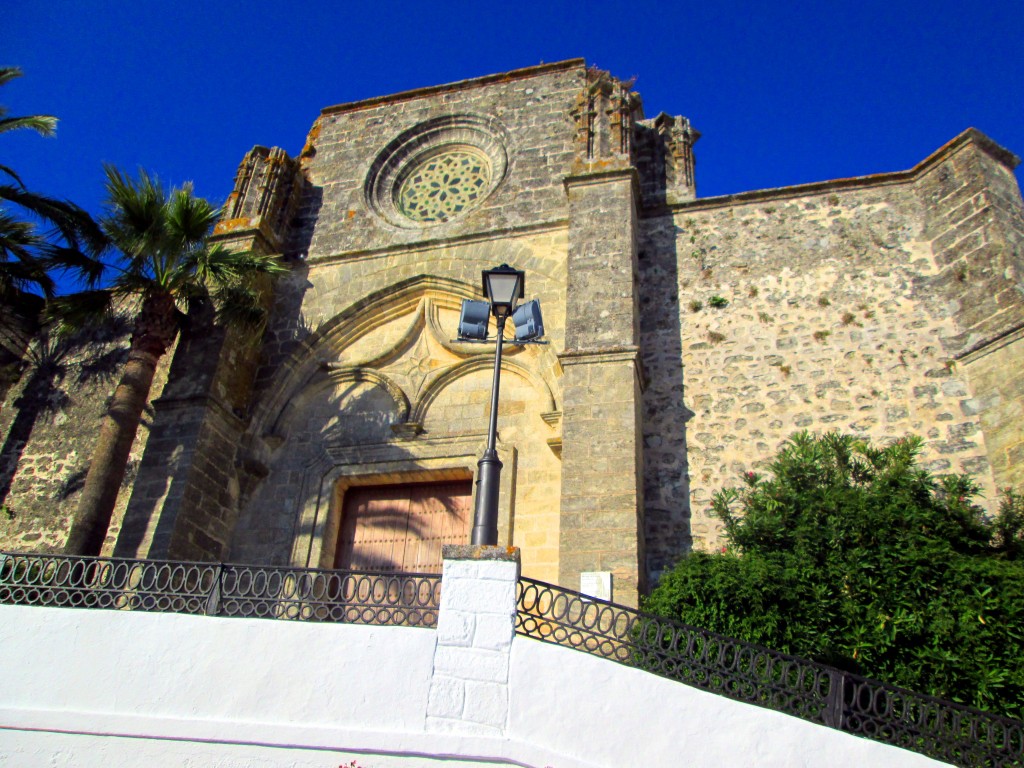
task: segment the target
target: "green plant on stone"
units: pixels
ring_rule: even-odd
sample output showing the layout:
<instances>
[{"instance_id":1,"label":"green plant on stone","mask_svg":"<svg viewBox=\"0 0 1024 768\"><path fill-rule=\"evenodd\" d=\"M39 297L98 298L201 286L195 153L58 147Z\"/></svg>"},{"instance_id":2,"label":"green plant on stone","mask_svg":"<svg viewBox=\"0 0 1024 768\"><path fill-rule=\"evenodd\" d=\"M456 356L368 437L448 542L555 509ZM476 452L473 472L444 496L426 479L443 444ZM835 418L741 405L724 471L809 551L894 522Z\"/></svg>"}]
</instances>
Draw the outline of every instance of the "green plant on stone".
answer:
<instances>
[{"instance_id":1,"label":"green plant on stone","mask_svg":"<svg viewBox=\"0 0 1024 768\"><path fill-rule=\"evenodd\" d=\"M699 270L703 272L709 269L707 258L709 249L705 242L706 237L702 231L698 229L695 220L691 218L686 220L685 224L685 228L690 231L689 243L692 247L690 255L697 264Z\"/></svg>"},{"instance_id":2,"label":"green plant on stone","mask_svg":"<svg viewBox=\"0 0 1024 768\"><path fill-rule=\"evenodd\" d=\"M713 295L709 300L709 305L714 308L723 308L729 305L729 301L723 297L719 295Z\"/></svg>"},{"instance_id":3,"label":"green plant on stone","mask_svg":"<svg viewBox=\"0 0 1024 768\"><path fill-rule=\"evenodd\" d=\"M822 343L831 335L831 331L825 330L819 330L812 333L813 337L817 342Z\"/></svg>"},{"instance_id":4,"label":"green plant on stone","mask_svg":"<svg viewBox=\"0 0 1024 768\"><path fill-rule=\"evenodd\" d=\"M699 312L703 309L703 304L700 300L694 299L688 303L688 307L690 312L694 313Z\"/></svg>"}]
</instances>

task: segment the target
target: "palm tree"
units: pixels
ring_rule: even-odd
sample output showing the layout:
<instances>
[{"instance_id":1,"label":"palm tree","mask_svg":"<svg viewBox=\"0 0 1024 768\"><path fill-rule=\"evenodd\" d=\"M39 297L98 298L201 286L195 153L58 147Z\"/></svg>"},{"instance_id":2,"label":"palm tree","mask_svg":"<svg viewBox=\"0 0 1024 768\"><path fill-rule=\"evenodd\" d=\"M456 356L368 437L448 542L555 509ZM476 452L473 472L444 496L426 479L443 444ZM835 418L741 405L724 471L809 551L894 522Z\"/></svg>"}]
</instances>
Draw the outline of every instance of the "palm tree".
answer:
<instances>
[{"instance_id":1,"label":"palm tree","mask_svg":"<svg viewBox=\"0 0 1024 768\"><path fill-rule=\"evenodd\" d=\"M75 278L93 286L101 277L102 266L95 257L106 247L106 241L100 229L88 214L73 203L29 191L15 171L7 164L0 164L0 177L7 177L10 181L0 185L0 202L17 205L25 214L54 230L49 233L40 233L36 224L0 208L0 299L11 306L19 303L24 291L38 290L48 297L53 295L56 287L52 274L55 270L74 273ZM33 130L43 136L53 136L58 119L50 115L8 116L8 110L0 104L0 134L21 129ZM18 67L0 67L0 87L23 74Z\"/></svg>"},{"instance_id":2,"label":"palm tree","mask_svg":"<svg viewBox=\"0 0 1024 768\"><path fill-rule=\"evenodd\" d=\"M135 182L110 165L106 167L107 213L100 221L104 232L121 256L111 268L116 274L109 288L91 290L56 300L56 311L68 318L82 318L132 302L135 309L130 349L123 373L103 420L65 550L68 554L95 555L100 553L159 360L173 343L186 310L213 302L218 323L260 329L266 318L263 300L257 285L259 275L275 275L287 270L276 257L247 252L232 252L207 241L220 211L203 199L195 196L189 184L168 193L155 178L142 171Z\"/></svg>"}]
</instances>

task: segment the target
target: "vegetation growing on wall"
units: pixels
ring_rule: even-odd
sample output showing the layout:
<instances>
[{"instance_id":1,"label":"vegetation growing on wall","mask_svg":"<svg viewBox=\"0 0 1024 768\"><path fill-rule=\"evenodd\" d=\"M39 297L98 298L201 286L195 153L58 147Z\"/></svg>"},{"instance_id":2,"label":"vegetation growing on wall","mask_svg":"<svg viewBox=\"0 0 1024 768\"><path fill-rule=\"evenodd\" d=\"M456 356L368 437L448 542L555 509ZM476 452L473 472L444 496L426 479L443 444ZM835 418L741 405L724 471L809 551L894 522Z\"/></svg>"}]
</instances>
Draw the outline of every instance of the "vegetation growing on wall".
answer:
<instances>
[{"instance_id":1,"label":"vegetation growing on wall","mask_svg":"<svg viewBox=\"0 0 1024 768\"><path fill-rule=\"evenodd\" d=\"M999 515L989 520L975 502L977 487L968 475L934 477L915 463L922 441L911 437L880 449L852 436L830 433L818 438L802 432L794 436L772 462L767 476L747 472L743 488L721 491L713 498L714 513L724 522L727 545L719 553L692 553L666 575L645 604L646 609L692 624L945 698L1019 717L1024 713L1024 540L1024 496L1009 490L1004 494Z\"/></svg>"}]
</instances>

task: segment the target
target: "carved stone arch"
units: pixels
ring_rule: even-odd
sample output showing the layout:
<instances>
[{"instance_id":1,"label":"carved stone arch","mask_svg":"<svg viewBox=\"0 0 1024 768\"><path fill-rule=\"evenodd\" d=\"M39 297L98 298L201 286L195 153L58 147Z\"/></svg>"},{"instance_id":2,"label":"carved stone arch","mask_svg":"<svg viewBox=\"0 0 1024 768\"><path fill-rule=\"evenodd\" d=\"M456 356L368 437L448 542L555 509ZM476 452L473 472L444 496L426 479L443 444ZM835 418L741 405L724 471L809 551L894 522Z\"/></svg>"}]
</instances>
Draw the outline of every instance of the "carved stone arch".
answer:
<instances>
[{"instance_id":1,"label":"carved stone arch","mask_svg":"<svg viewBox=\"0 0 1024 768\"><path fill-rule=\"evenodd\" d=\"M493 359L481 356L468 360L449 369L435 378L414 405L410 414L410 420L416 423L423 423L430 406L447 386L462 377L480 371L489 371L493 369ZM546 397L545 407L547 411L554 411L556 399L546 381L529 367L518 361L502 358L502 370L516 373L532 385Z\"/></svg>"},{"instance_id":2,"label":"carved stone arch","mask_svg":"<svg viewBox=\"0 0 1024 768\"><path fill-rule=\"evenodd\" d=\"M460 302L462 298L479 298L479 288L462 281L434 275L421 274L372 293L351 304L318 329L279 368L287 372L272 389L264 405L258 408L253 419L253 428L256 434L274 433L274 426L282 422L281 417L292 399L312 383L324 366L344 348L362 336L385 324L397 314L415 314L406 333L414 333L416 325L424 323L434 337L441 341L444 333L435 320L431 321L429 312L417 312L426 295L449 296ZM466 354L450 347L450 337L443 342L445 347L458 354Z\"/></svg>"},{"instance_id":3,"label":"carved stone arch","mask_svg":"<svg viewBox=\"0 0 1024 768\"><path fill-rule=\"evenodd\" d=\"M320 378L311 385L296 393L295 397L291 398L280 411L271 428L272 433L280 435L287 433L287 428L297 414L301 413L309 401L317 394L327 388L346 383L366 383L374 385L385 391L395 403L397 419L400 424L408 420L410 408L409 399L400 387L388 377L376 371L356 366L322 366L321 370L326 371L327 375Z\"/></svg>"},{"instance_id":4,"label":"carved stone arch","mask_svg":"<svg viewBox=\"0 0 1024 768\"><path fill-rule=\"evenodd\" d=\"M318 348L341 349L357 338L366 334L384 324L399 311L414 311L423 297L429 293L449 295L462 299L479 298L479 288L459 280L433 275L420 274L372 293L355 302L322 326L312 343Z\"/></svg>"}]
</instances>

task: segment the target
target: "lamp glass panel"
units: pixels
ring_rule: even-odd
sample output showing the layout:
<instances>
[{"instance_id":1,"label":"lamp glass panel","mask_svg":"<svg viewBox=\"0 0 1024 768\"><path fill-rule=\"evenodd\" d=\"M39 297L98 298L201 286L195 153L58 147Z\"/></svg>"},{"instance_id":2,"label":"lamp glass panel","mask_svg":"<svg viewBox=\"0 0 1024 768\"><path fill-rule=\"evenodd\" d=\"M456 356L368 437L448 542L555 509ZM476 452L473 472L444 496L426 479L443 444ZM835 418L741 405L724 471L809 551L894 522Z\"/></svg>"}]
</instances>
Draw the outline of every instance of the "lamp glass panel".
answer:
<instances>
[{"instance_id":1,"label":"lamp glass panel","mask_svg":"<svg viewBox=\"0 0 1024 768\"><path fill-rule=\"evenodd\" d=\"M512 305L517 297L520 273L516 272L503 273L499 272L485 272L488 289L488 293L492 304Z\"/></svg>"},{"instance_id":2,"label":"lamp glass panel","mask_svg":"<svg viewBox=\"0 0 1024 768\"><path fill-rule=\"evenodd\" d=\"M486 340L488 333L488 325L490 313L490 306L486 301L463 300L459 323L459 338Z\"/></svg>"},{"instance_id":3,"label":"lamp glass panel","mask_svg":"<svg viewBox=\"0 0 1024 768\"><path fill-rule=\"evenodd\" d=\"M544 335L544 328L539 301L535 299L518 307L512 315L512 319L515 327L515 338L519 341L525 341L535 339Z\"/></svg>"}]
</instances>

